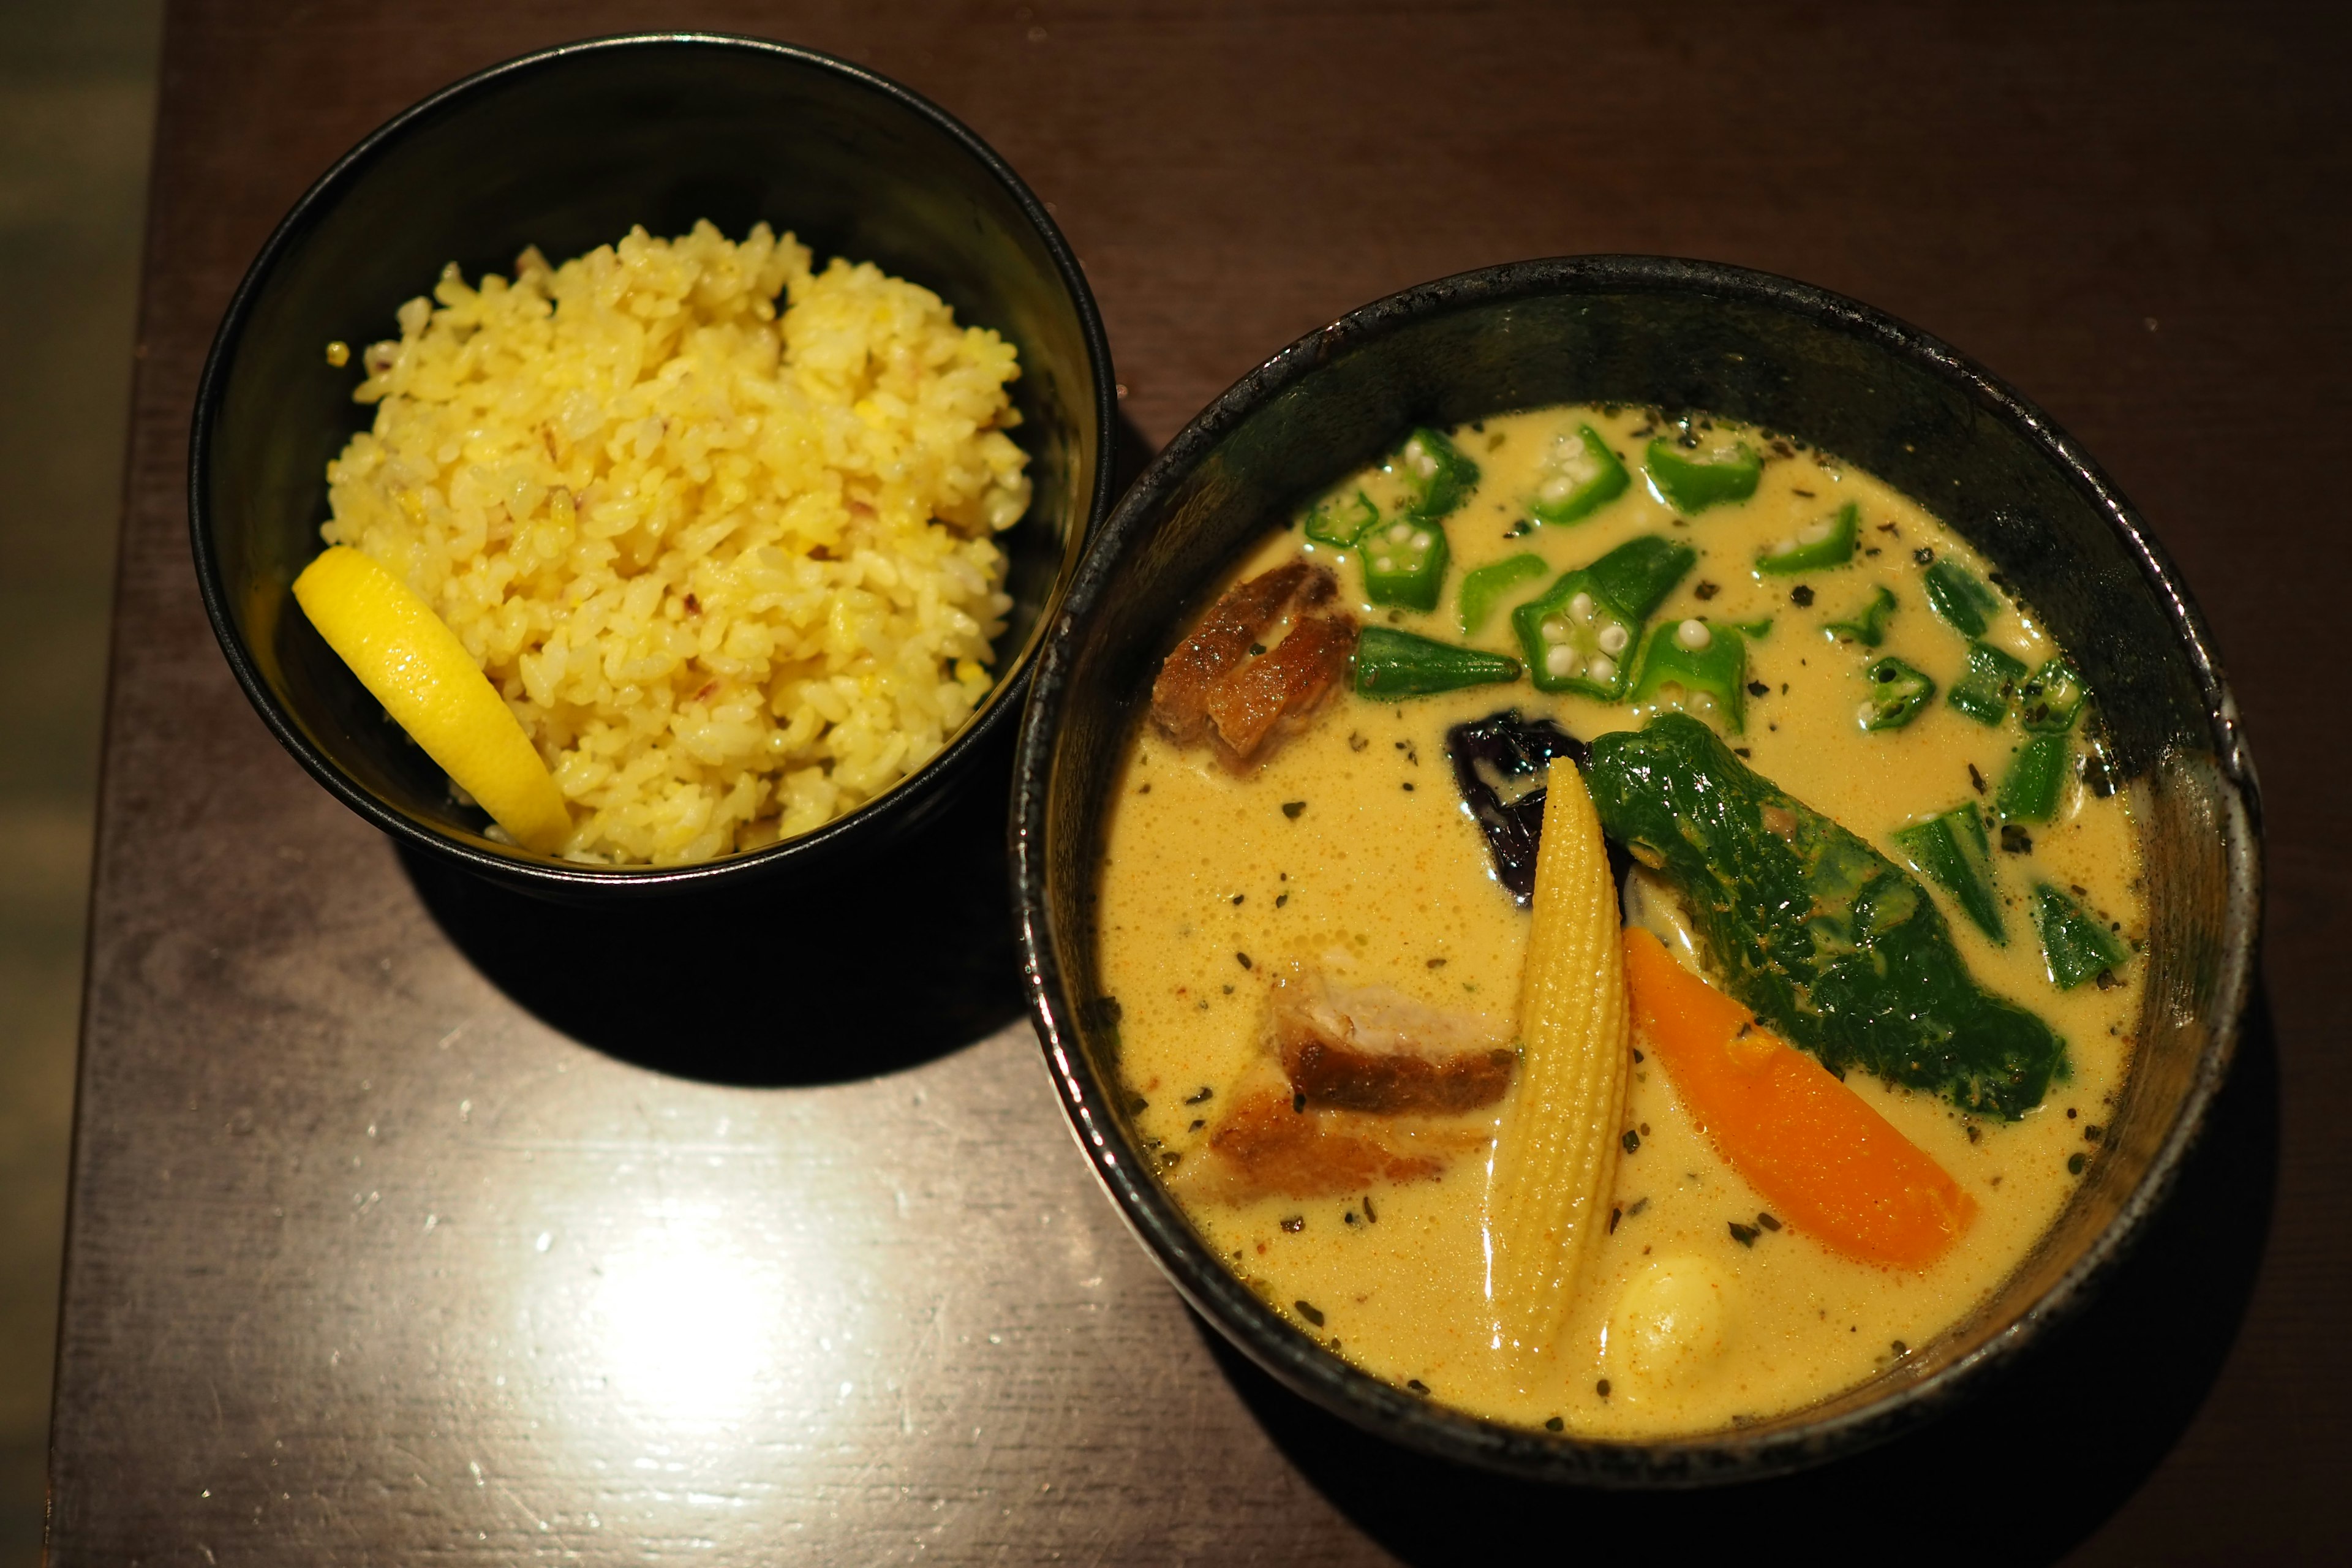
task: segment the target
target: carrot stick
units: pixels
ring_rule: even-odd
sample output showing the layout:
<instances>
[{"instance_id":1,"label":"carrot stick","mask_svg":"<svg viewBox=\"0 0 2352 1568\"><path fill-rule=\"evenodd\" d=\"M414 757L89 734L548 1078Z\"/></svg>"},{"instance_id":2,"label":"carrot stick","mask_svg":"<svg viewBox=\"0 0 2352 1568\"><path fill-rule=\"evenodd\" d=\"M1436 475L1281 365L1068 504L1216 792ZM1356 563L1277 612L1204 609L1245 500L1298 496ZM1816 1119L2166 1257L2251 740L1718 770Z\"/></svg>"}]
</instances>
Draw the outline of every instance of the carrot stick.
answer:
<instances>
[{"instance_id":1,"label":"carrot stick","mask_svg":"<svg viewBox=\"0 0 2352 1568\"><path fill-rule=\"evenodd\" d=\"M1727 1161L1761 1194L1778 1217L1843 1255L1871 1262L1922 1270L1951 1247L1971 1221L1978 1205L1948 1173L1820 1063L1758 1026L1753 1014L1676 963L1649 931L1632 928L1624 936L1634 1025L1641 1042L1663 1065L1694 1119Z\"/></svg>"}]
</instances>

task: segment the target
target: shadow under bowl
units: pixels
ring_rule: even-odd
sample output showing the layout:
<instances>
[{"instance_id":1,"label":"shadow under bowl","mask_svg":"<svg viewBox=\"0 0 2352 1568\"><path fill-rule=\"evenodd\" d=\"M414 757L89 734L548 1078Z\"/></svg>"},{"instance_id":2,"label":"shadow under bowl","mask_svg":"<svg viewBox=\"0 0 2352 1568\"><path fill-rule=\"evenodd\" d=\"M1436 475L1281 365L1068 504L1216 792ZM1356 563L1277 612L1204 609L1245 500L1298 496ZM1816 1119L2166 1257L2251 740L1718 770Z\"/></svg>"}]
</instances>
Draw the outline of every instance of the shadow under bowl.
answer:
<instances>
[{"instance_id":1,"label":"shadow under bowl","mask_svg":"<svg viewBox=\"0 0 2352 1568\"><path fill-rule=\"evenodd\" d=\"M992 732L1014 721L1034 655L1091 530L1110 505L1115 382L1099 314L1074 258L1035 196L990 148L934 104L862 68L806 49L751 38L655 34L570 44L494 67L429 97L368 136L308 191L271 237L234 296L202 375L193 428L189 500L193 547L203 601L231 668L271 731L326 789L397 840L440 861L544 897L600 900L721 885L769 889L898 837L940 811ZM392 334L396 308L430 289L446 264L507 275L527 245L559 261L617 240L635 225L667 237L706 219L734 238L761 220L810 246L818 260L845 255L932 289L965 323L992 327L1017 348L1022 374L1012 389L1034 489L1030 513L1004 536L1011 609L993 689L937 756L899 784L824 826L770 847L689 867L607 868L573 864L488 839L487 816L454 803L446 776L397 728L291 604L290 582L322 548L327 464L373 416L350 395L363 372L325 363L329 342L362 345Z\"/></svg>"},{"instance_id":2,"label":"shadow under bowl","mask_svg":"<svg viewBox=\"0 0 2352 1568\"><path fill-rule=\"evenodd\" d=\"M1295 343L1230 390L1180 434L1128 493L1083 563L1041 658L1015 761L1013 860L1026 983L1045 1055L1081 1149L1130 1225L1188 1301L1281 1384L1362 1427L1444 1458L1538 1479L1627 1487L1691 1486L1790 1472L1892 1438L1984 1386L2093 1294L2149 1225L2226 1075L2250 995L2261 913L2260 802L2235 708L2201 617L2140 519L2089 458L2037 408L1942 342L1854 301L1764 273L1664 258L1601 257L1521 262L1446 279L1381 300ZM1817 1405L1733 1429L1647 1442L1602 1442L1508 1426L1423 1401L1353 1368L1267 1307L1223 1267L1148 1172L1119 1093L1118 1019L1100 982L1093 892L1117 774L1161 658L1241 550L1311 496L1382 453L1402 431L1571 402L1703 410L1801 437L1918 498L1996 565L2084 671L2137 822L2149 921L2137 1050L2104 1143L2062 1215L1984 1307L1875 1379Z\"/></svg>"}]
</instances>

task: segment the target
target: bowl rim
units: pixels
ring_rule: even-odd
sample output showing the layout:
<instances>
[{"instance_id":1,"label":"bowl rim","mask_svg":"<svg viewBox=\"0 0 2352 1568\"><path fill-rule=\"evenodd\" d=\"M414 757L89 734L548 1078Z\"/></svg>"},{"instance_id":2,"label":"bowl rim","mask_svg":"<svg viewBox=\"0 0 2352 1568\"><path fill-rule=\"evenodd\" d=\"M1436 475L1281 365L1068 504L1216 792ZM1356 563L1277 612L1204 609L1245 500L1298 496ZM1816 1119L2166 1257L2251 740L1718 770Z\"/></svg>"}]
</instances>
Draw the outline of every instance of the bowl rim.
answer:
<instances>
[{"instance_id":1,"label":"bowl rim","mask_svg":"<svg viewBox=\"0 0 2352 1568\"><path fill-rule=\"evenodd\" d=\"M1000 186L1036 233L1074 309L1095 386L1097 435L1093 481L1077 530L1081 542L1097 533L1113 501L1117 383L1102 315L1075 253L1045 205L1002 155L958 119L926 97L866 66L803 46L735 33L667 30L599 36L540 48L480 68L435 91L380 123L313 181L274 228L233 292L198 378L191 426L187 493L190 537L199 593L207 617L236 680L275 739L333 796L397 841L483 875L554 894L593 889L637 894L667 893L767 873L789 860L812 865L830 859L850 836L916 821L927 807L927 786L960 773L1013 720L1085 545L1068 548L1034 626L973 714L927 763L861 805L810 831L756 849L681 866L598 866L468 844L408 816L355 781L304 735L262 676L236 626L211 532L212 444L223 413L228 381L250 319L286 258L333 209L349 185L417 127L514 81L583 58L646 50L709 50L761 56L833 75L887 100L943 133Z\"/></svg>"},{"instance_id":2,"label":"bowl rim","mask_svg":"<svg viewBox=\"0 0 2352 1568\"><path fill-rule=\"evenodd\" d=\"M1305 335L1266 360L1209 405L1144 469L1086 552L1034 674L1016 753L1010 857L1024 988L1045 1060L1078 1147L1129 1225L1185 1300L1246 1355L1292 1391L1365 1428L1444 1458L1541 1481L1625 1488L1687 1487L1754 1479L1811 1467L1895 1437L1988 1386L2036 1340L2081 1309L2136 1245L2173 1188L2232 1060L2250 1001L2259 952L2263 876L2259 784L2240 717L2209 627L2162 546L2097 463L2038 406L1941 339L1855 300L1774 274L1694 258L1615 254L1537 258L1470 270L1399 290ZM1415 1398L1327 1352L1248 1291L1202 1247L1181 1212L1144 1168L1079 1040L1079 1016L1060 963L1048 885L1047 792L1078 638L1116 573L1197 465L1251 416L1346 350L1452 311L1549 296L1673 292L1775 309L1874 344L1922 369L2020 433L2087 497L2157 595L2198 683L2225 800L2228 889L2213 1024L2173 1119L2147 1169L2111 1220L2042 1295L2000 1331L1947 1366L1855 1409L1774 1432L1720 1431L1653 1441L1599 1441L1505 1426Z\"/></svg>"}]
</instances>

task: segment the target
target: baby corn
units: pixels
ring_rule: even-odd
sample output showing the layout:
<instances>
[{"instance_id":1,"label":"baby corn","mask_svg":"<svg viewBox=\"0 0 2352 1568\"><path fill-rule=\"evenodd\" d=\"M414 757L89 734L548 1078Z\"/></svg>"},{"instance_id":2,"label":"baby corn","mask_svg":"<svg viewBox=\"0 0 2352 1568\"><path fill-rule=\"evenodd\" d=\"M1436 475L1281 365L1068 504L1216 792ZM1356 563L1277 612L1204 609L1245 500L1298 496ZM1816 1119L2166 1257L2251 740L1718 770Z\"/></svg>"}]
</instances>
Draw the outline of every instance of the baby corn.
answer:
<instances>
[{"instance_id":1,"label":"baby corn","mask_svg":"<svg viewBox=\"0 0 2352 1568\"><path fill-rule=\"evenodd\" d=\"M1488 1188L1489 1296L1501 1342L1525 1352L1547 1349L1559 1334L1583 1259L1604 1226L1622 1117L1629 1046L1629 1015L1618 905L1600 825L1579 770L1565 756L1550 762L1520 1007L1523 1061L1502 1120Z\"/></svg>"}]
</instances>

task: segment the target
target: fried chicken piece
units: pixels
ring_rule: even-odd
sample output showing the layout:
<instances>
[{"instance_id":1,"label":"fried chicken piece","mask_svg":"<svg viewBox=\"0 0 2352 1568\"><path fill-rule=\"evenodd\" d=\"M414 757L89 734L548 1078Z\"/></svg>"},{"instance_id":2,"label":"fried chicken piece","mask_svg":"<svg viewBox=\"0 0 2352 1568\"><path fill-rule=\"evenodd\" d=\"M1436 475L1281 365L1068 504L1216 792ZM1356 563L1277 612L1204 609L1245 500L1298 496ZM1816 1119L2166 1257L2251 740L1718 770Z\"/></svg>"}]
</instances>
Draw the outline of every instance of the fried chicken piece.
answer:
<instances>
[{"instance_id":1,"label":"fried chicken piece","mask_svg":"<svg viewBox=\"0 0 2352 1568\"><path fill-rule=\"evenodd\" d=\"M1438 1180L1455 1159L1486 1148L1493 1135L1492 1124L1482 1119L1423 1120L1381 1116L1356 1111L1307 1108L1267 1062L1245 1074L1200 1159L1187 1164L1172 1184L1190 1198L1236 1204L1267 1196L1309 1198L1360 1192L1377 1185Z\"/></svg>"},{"instance_id":2,"label":"fried chicken piece","mask_svg":"<svg viewBox=\"0 0 2352 1568\"><path fill-rule=\"evenodd\" d=\"M1269 998L1265 1053L1229 1091L1226 1108L1201 1155L1175 1183L1188 1196L1234 1204L1271 1195L1302 1198L1343 1194L1380 1184L1439 1179L1454 1159L1485 1150L1495 1134L1494 1116L1471 1114L1495 1105L1507 1091L1517 1065L1516 1052L1484 1020L1428 1006L1385 987L1333 985L1317 968L1300 967Z\"/></svg>"},{"instance_id":3,"label":"fried chicken piece","mask_svg":"<svg viewBox=\"0 0 2352 1568\"><path fill-rule=\"evenodd\" d=\"M1217 600L1166 660L1152 689L1151 717L1159 731L1181 746L1213 744L1227 768L1246 773L1297 732L1345 673L1356 642L1357 624L1345 611L1312 614L1336 595L1337 580L1328 569L1298 557L1235 585ZM1273 629L1287 616L1290 632L1268 645Z\"/></svg>"},{"instance_id":4,"label":"fried chicken piece","mask_svg":"<svg viewBox=\"0 0 2352 1568\"><path fill-rule=\"evenodd\" d=\"M1453 1114L1493 1104L1507 1092L1517 1063L1516 1052L1476 1020L1428 1006L1382 986L1333 986L1318 970L1308 968L1296 973L1269 999L1272 1044L1293 1089L1314 1106L1382 1113Z\"/></svg>"}]
</instances>

